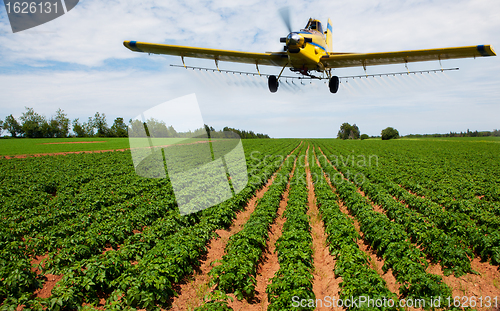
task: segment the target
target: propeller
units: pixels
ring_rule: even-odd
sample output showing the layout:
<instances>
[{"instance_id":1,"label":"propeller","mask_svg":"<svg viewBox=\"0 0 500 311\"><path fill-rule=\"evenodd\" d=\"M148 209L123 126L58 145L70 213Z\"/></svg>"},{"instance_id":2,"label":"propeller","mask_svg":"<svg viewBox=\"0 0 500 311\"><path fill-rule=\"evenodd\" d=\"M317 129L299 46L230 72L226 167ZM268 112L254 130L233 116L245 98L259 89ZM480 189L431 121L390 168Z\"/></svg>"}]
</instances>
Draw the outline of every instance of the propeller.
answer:
<instances>
[{"instance_id":1,"label":"propeller","mask_svg":"<svg viewBox=\"0 0 500 311\"><path fill-rule=\"evenodd\" d=\"M291 21L290 16L290 9L288 6L280 9L279 12L282 19L287 28L289 33L293 32L292 31Z\"/></svg>"}]
</instances>

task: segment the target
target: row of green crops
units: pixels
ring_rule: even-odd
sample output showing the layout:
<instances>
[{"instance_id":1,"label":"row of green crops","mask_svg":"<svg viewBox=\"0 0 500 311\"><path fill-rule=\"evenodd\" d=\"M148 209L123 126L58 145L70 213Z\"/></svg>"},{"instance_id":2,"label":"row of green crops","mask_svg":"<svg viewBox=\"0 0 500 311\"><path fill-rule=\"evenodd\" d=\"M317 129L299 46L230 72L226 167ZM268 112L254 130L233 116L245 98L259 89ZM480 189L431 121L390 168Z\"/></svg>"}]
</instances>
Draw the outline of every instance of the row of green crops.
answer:
<instances>
[{"instance_id":1,"label":"row of green crops","mask_svg":"<svg viewBox=\"0 0 500 311\"><path fill-rule=\"evenodd\" d=\"M307 215L308 205L308 194L304 156L306 151L304 149L299 156L295 171L293 177L290 182L290 187L287 205L283 215L286 220L283 226L281 235L276 242L276 251L280 267L272 279L266 290L269 302L268 310L276 311L289 310L312 310L315 308L296 306L291 305L293 297L300 297L300 299L314 300L315 296L313 290L313 277L312 273L314 269L311 229L309 216Z\"/></svg>"},{"instance_id":2,"label":"row of green crops","mask_svg":"<svg viewBox=\"0 0 500 311\"><path fill-rule=\"evenodd\" d=\"M322 219L327 237L330 252L336 261L334 274L343 278L340 285L341 289L338 297L344 301L353 297L359 297L364 296L374 300L381 299L392 299L394 307L398 305L397 299L396 295L389 291L385 282L376 271L371 268L369 256L358 247L357 242L361 237L357 232L351 219L341 211L338 202L339 198L328 183L321 168L318 164L313 152L309 160L312 176L316 176L316 182L314 188L318 208L321 213Z\"/></svg>"}]
</instances>

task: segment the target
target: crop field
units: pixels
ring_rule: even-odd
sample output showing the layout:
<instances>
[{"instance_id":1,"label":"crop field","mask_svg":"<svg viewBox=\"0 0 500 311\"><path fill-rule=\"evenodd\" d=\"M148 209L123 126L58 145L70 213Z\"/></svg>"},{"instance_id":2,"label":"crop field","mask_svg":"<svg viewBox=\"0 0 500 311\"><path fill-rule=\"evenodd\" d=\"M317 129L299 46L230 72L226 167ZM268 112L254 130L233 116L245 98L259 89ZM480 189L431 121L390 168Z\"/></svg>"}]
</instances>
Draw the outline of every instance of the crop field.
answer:
<instances>
[{"instance_id":1,"label":"crop field","mask_svg":"<svg viewBox=\"0 0 500 311\"><path fill-rule=\"evenodd\" d=\"M0 178L0 310L358 310L466 309L500 310L500 140L476 138L425 139L344 141L331 139L242 139L248 174L248 183L226 201L195 213L181 215L171 182L168 178L146 178L136 175L130 150L123 140L79 144L76 150L66 144L40 145L34 140L24 140L21 147L13 140L1 141ZM14 157L20 155L62 152L66 154ZM82 153L72 151L117 150L122 151Z\"/></svg>"},{"instance_id":2,"label":"crop field","mask_svg":"<svg viewBox=\"0 0 500 311\"><path fill-rule=\"evenodd\" d=\"M92 138L47 138L25 139L18 139L6 138L0 139L0 156L14 156L23 157L27 155L45 155L57 153L85 152L108 150L120 150L129 148L129 142L127 138L118 138L94 137Z\"/></svg>"}]
</instances>

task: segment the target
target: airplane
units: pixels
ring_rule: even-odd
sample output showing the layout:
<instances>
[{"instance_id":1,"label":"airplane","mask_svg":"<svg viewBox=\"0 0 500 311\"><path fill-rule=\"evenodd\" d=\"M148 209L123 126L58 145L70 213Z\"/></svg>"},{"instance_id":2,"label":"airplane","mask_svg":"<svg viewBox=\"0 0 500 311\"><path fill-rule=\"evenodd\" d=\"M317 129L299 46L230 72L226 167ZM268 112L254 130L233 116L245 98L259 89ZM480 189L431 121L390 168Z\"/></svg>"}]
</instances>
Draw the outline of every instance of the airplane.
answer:
<instances>
[{"instance_id":1,"label":"airplane","mask_svg":"<svg viewBox=\"0 0 500 311\"><path fill-rule=\"evenodd\" d=\"M483 45L430 49L369 53L357 53L333 52L332 45L332 24L329 18L325 29L319 20L310 18L305 28L298 31L293 32L288 18L282 12L282 17L289 31L288 36L280 38L280 42L285 43L284 50L279 52L257 53L183 46L149 43L134 41L124 41L124 46L135 52L172 55L180 56L184 67L189 68L185 65L184 58L189 57L215 60L217 70L221 71L218 66L218 61L223 61L252 64L256 65L257 72L260 76L259 65L277 66L282 68L278 76L268 75L268 89L273 93L278 90L280 78L295 78L282 76L285 67L289 67L292 72L296 72L303 76L298 79L308 78L313 79L329 79L329 89L331 93L337 93L340 81L338 76L332 75L331 70L336 68L353 67L363 67L365 71L367 66L394 64L405 64L409 75L407 63L412 62L432 61L449 59L497 56L491 45ZM322 73L322 77L314 75L314 71ZM441 66L441 70L430 70L433 71L444 71ZM203 68L189 67L199 69L207 69ZM255 75L255 73L246 73ZM236 72L224 70L228 72Z\"/></svg>"}]
</instances>

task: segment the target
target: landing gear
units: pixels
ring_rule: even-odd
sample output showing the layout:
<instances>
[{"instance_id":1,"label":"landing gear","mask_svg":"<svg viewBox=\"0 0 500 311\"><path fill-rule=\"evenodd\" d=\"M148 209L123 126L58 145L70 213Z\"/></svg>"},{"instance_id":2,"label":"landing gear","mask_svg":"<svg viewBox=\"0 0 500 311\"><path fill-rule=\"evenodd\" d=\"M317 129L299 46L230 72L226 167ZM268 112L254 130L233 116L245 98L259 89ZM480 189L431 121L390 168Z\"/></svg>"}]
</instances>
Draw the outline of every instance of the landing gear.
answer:
<instances>
[{"instance_id":1,"label":"landing gear","mask_svg":"<svg viewBox=\"0 0 500 311\"><path fill-rule=\"evenodd\" d=\"M277 80L276 76L272 75L268 77L268 84L270 92L275 93L277 91L279 84L278 80Z\"/></svg>"},{"instance_id":2,"label":"landing gear","mask_svg":"<svg viewBox=\"0 0 500 311\"><path fill-rule=\"evenodd\" d=\"M336 76L332 76L329 81L329 88L331 93L337 93L339 86L339 78Z\"/></svg>"}]
</instances>

